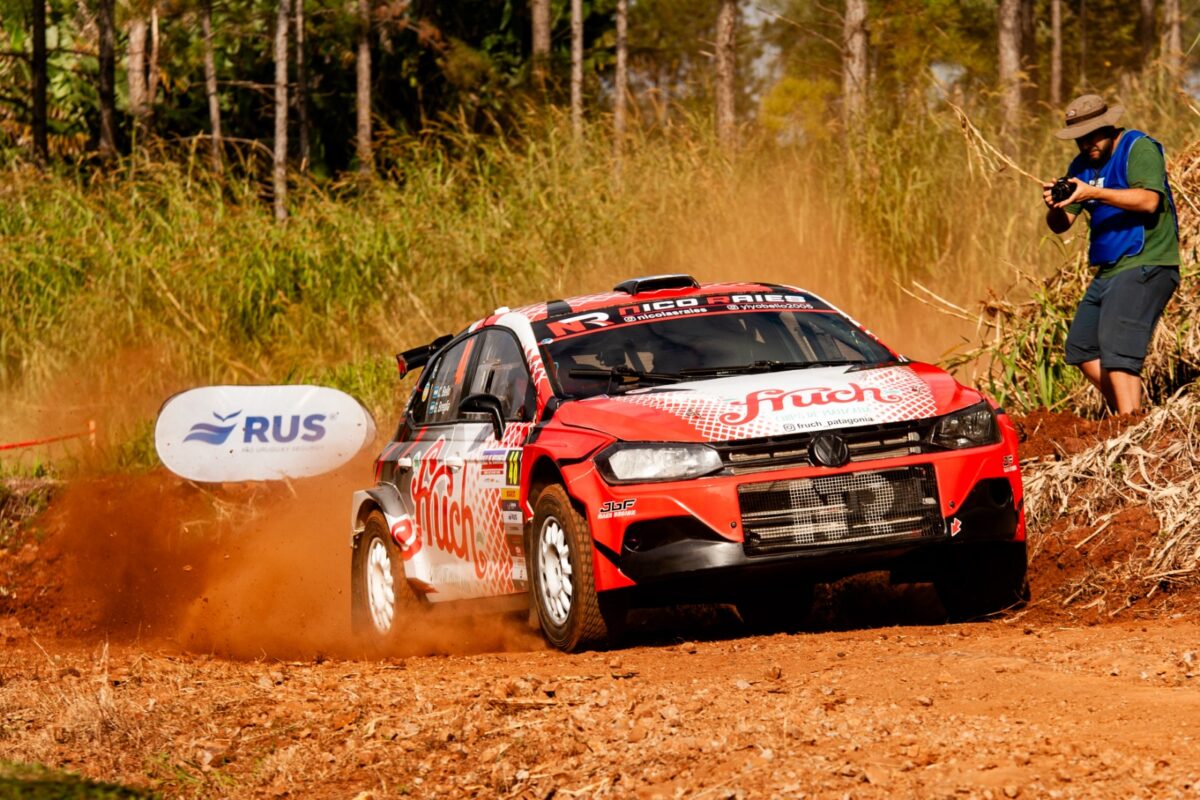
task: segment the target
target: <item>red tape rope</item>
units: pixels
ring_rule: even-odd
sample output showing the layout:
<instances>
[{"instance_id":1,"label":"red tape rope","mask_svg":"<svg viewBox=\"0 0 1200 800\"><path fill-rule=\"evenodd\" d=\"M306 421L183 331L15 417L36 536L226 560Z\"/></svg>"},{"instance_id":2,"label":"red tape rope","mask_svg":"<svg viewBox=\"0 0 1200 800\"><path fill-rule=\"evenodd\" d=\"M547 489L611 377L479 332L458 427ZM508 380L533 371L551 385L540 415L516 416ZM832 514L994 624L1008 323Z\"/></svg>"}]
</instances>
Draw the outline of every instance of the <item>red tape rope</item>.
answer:
<instances>
[{"instance_id":1,"label":"red tape rope","mask_svg":"<svg viewBox=\"0 0 1200 800\"><path fill-rule=\"evenodd\" d=\"M53 437L6 444L0 444L0 451L19 449L62 441L87 437L89 438L91 446L95 447L96 441L96 425L94 419L88 422L88 430L84 432Z\"/></svg>"}]
</instances>

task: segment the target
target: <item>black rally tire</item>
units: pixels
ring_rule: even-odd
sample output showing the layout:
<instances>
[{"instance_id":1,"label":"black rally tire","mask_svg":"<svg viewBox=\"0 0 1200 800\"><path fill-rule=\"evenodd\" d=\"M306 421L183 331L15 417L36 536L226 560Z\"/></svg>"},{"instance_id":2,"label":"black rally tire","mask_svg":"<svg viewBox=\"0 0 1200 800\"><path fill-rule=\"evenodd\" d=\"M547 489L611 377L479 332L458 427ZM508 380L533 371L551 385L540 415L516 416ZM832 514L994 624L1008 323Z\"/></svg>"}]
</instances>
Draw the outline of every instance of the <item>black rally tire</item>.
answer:
<instances>
[{"instance_id":1,"label":"black rally tire","mask_svg":"<svg viewBox=\"0 0 1200 800\"><path fill-rule=\"evenodd\" d=\"M1031 598L1027 576L1027 554L1025 542L984 542L980 543L965 543L951 547L940 561L934 584L950 622L960 622L976 619L1023 606Z\"/></svg>"},{"instance_id":2,"label":"black rally tire","mask_svg":"<svg viewBox=\"0 0 1200 800\"><path fill-rule=\"evenodd\" d=\"M374 648L384 651L399 641L406 626L413 616L425 611L425 605L406 580L400 549L392 539L386 520L380 511L375 510L368 515L362 532L355 541L351 564L351 615L352 629L355 636ZM385 614L390 605L390 617Z\"/></svg>"},{"instance_id":3,"label":"black rally tire","mask_svg":"<svg viewBox=\"0 0 1200 800\"><path fill-rule=\"evenodd\" d=\"M593 544L586 520L575 508L565 490L558 484L545 487L536 500L528 552L531 587L534 597L534 606L542 632L549 643L560 650L571 652L604 646L609 640L610 631L596 591L593 564ZM563 607L563 581L569 582L569 602ZM555 525L561 533L560 542L547 543L547 537L554 539ZM564 560L569 563L570 575L560 567Z\"/></svg>"}]
</instances>

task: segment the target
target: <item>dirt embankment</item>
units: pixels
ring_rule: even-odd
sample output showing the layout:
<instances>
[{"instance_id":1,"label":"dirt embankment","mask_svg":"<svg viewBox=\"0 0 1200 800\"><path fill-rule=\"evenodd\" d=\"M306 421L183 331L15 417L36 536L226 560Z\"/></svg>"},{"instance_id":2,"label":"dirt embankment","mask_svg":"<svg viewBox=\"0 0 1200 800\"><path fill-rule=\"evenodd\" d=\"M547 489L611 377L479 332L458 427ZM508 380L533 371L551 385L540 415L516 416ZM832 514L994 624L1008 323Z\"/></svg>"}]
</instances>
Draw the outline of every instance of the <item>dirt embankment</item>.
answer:
<instances>
[{"instance_id":1,"label":"dirt embankment","mask_svg":"<svg viewBox=\"0 0 1200 800\"><path fill-rule=\"evenodd\" d=\"M1033 604L995 621L941 626L941 607L929 586L892 587L875 575L821 588L809 632L794 636L749 637L731 610L718 607L640 615L631 640L622 650L568 657L548 650L520 619L432 616L414 628L405 652L384 661L367 659L348 635L346 497L370 468L360 463L343 475L277 487L202 489L161 474L74 482L62 487L21 548L0 553L0 761L36 762L182 797L538 797L1200 797L1200 628L1196 590L1170 582L1150 596L1131 573L1116 574L1103 596L1090 589L1114 565L1134 561L1157 539L1158 508L1113 498L1108 523L1099 534L1074 507L1052 526L1031 529ZM1129 430L1127 422L1096 423L1065 415L1033 414L1021 420L1028 471L1065 464Z\"/></svg>"}]
</instances>

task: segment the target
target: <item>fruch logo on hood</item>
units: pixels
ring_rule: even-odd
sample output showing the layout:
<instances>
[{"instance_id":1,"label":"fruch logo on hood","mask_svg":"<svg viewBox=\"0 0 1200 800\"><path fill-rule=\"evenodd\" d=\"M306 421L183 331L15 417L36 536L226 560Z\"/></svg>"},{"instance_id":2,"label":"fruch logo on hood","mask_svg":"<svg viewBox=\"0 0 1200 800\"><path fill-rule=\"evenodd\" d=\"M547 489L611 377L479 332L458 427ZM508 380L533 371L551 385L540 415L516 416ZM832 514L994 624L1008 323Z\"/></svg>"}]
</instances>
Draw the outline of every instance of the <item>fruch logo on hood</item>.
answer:
<instances>
[{"instance_id":1,"label":"fruch logo on hood","mask_svg":"<svg viewBox=\"0 0 1200 800\"><path fill-rule=\"evenodd\" d=\"M807 387L792 390L766 389L751 392L741 401L733 401L728 404L737 408L721 415L720 422L726 425L742 425L757 419L764 409L771 412L781 412L787 403L796 408L803 408L833 404L846 404L870 402L885 404L901 403L904 398L897 393L878 387L865 387L853 382L839 388Z\"/></svg>"}]
</instances>

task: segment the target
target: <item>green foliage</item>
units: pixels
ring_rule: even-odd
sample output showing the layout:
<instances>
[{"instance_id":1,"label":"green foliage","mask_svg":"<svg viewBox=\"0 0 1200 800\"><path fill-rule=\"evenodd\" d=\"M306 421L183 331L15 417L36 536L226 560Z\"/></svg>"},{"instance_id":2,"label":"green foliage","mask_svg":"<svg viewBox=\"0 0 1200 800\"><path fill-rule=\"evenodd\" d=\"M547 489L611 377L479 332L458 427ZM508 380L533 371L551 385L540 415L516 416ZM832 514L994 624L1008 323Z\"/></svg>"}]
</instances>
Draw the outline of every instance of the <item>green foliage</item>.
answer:
<instances>
[{"instance_id":1,"label":"green foliage","mask_svg":"<svg viewBox=\"0 0 1200 800\"><path fill-rule=\"evenodd\" d=\"M30 522L47 508L56 488L56 482L48 477L49 469L43 469L36 475L23 474L18 471L6 470L0 476L0 549L16 550L32 535L38 533L30 528ZM0 763L0 778L3 778L3 765Z\"/></svg>"},{"instance_id":2,"label":"green foliage","mask_svg":"<svg viewBox=\"0 0 1200 800\"><path fill-rule=\"evenodd\" d=\"M92 781L73 773L56 770L41 765L0 762L0 797L13 800L136 800L140 798L153 798L158 796L148 791L102 782Z\"/></svg>"},{"instance_id":3,"label":"green foliage","mask_svg":"<svg viewBox=\"0 0 1200 800\"><path fill-rule=\"evenodd\" d=\"M786 77L775 84L763 99L761 106L761 122L766 129L774 133L798 136L804 141L822 141L830 139L837 133L836 118L831 105L838 92L838 86L831 80L815 80Z\"/></svg>"}]
</instances>

